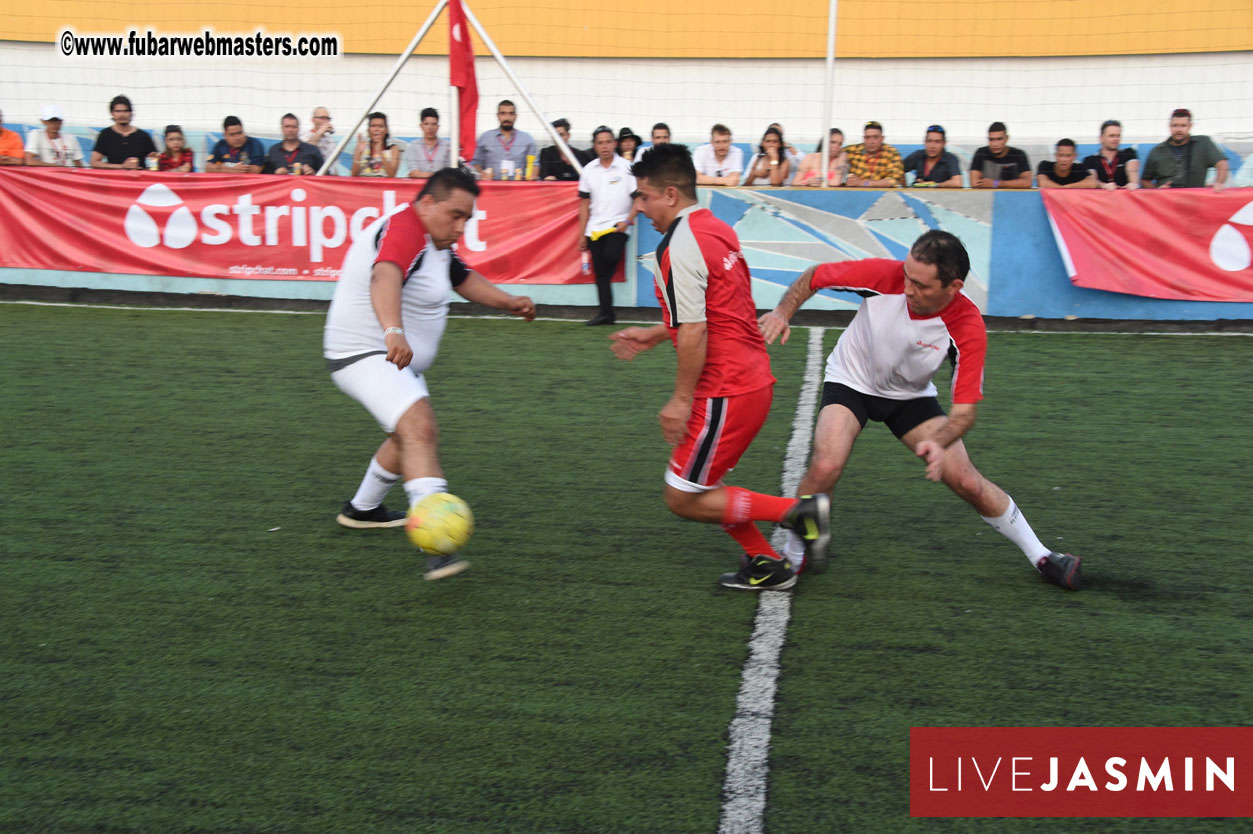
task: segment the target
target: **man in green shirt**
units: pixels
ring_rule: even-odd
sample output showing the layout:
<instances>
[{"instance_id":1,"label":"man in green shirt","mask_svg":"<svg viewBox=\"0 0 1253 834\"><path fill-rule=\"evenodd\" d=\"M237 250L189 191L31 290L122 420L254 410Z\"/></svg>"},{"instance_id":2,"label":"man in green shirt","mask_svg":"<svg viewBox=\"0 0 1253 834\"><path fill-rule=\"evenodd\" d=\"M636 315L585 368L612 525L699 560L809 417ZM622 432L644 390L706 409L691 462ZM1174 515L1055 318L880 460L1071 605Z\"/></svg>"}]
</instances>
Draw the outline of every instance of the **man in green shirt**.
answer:
<instances>
[{"instance_id":1,"label":"man in green shirt","mask_svg":"<svg viewBox=\"0 0 1253 834\"><path fill-rule=\"evenodd\" d=\"M1208 136L1191 136L1192 119L1190 111L1183 108L1174 110L1170 122L1171 137L1154 147L1148 156L1142 176L1142 184L1146 187L1204 187L1208 167L1216 168L1216 178L1212 185L1215 191L1223 189L1229 176L1229 163L1223 153Z\"/></svg>"}]
</instances>

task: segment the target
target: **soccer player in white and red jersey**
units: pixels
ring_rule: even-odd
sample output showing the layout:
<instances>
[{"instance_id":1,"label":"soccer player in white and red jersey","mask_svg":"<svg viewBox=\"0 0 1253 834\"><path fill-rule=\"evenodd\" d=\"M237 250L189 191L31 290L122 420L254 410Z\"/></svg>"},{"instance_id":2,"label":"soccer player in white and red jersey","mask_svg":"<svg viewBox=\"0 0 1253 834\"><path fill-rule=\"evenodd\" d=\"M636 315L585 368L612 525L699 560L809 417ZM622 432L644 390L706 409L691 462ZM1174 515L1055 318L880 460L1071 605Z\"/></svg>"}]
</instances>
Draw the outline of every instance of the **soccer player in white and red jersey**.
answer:
<instances>
[{"instance_id":1,"label":"soccer player in white and red jersey","mask_svg":"<svg viewBox=\"0 0 1253 834\"><path fill-rule=\"evenodd\" d=\"M393 527L405 524L406 513L390 512L381 504L388 491L402 477L410 506L428 495L449 491L438 457L437 426L423 373L434 361L445 326L452 290L471 301L502 309L531 321L536 311L530 298L508 294L465 265L451 248L462 234L480 189L471 175L446 167L430 177L412 204L370 225L350 247L329 309L324 334L324 354L335 385L362 404L374 417L388 436L376 452L356 494L345 504L336 521L352 528ZM425 579L438 579L462 572L469 564L455 555L428 557Z\"/></svg>"},{"instance_id":2,"label":"soccer player in white and red jersey","mask_svg":"<svg viewBox=\"0 0 1253 834\"><path fill-rule=\"evenodd\" d=\"M758 320L766 342L788 339L790 318L809 297L824 288L855 292L866 298L829 357L811 464L798 489L802 493L830 493L842 473L855 441L869 418L886 424L893 434L926 463L926 477L942 482L973 507L989 525L1015 543L1049 582L1077 591L1081 580L1079 557L1050 551L1038 538L1010 496L974 468L961 439L975 423L977 403L981 400L987 340L984 322L976 305L960 291L969 269L969 257L960 240L950 233L932 230L920 236L904 261L874 259L818 265L805 271L789 289L777 307ZM946 359L954 365L951 414L944 415L932 379ZM825 567L826 553L814 555L798 541L790 541L784 552L795 564L804 559L809 570L819 572Z\"/></svg>"},{"instance_id":3,"label":"soccer player in white and red jersey","mask_svg":"<svg viewBox=\"0 0 1253 834\"><path fill-rule=\"evenodd\" d=\"M665 475L665 499L669 510L684 518L721 525L744 549L739 570L719 577L721 586L746 590L783 590L794 586L797 577L786 559L774 551L754 522L778 522L801 533L805 549L825 549L829 536L829 497L825 494L794 499L756 493L722 484L722 477L734 467L768 417L774 382L765 343L757 325L749 275L735 231L697 203L695 170L689 150L680 144L655 145L631 170L637 181L637 207L664 237L657 251L656 290L663 314L663 323L652 327L629 327L611 335L613 353L628 360L670 338L679 356L673 395L659 413L662 436L674 448Z\"/></svg>"}]
</instances>

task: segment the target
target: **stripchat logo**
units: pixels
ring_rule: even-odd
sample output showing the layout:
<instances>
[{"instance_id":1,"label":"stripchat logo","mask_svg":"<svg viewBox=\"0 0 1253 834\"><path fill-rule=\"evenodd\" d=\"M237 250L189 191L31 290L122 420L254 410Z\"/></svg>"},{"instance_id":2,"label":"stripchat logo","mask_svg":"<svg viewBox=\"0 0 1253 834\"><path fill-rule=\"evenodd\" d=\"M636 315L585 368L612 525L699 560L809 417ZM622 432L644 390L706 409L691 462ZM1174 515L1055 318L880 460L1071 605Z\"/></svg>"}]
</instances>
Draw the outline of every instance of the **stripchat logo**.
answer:
<instances>
[{"instance_id":1,"label":"stripchat logo","mask_svg":"<svg viewBox=\"0 0 1253 834\"><path fill-rule=\"evenodd\" d=\"M170 249L184 249L198 242L203 245L218 246L233 242L250 247L297 247L307 249L310 263L322 263L327 253L359 237L364 228L381 216L394 214L406 205L397 202L395 190L383 190L381 207L364 206L348 215L337 205L305 205L308 195L304 188L292 188L284 202L257 205L253 193L240 193L233 204L213 203L205 205L197 212L167 185L158 183L147 187L127 210L124 219L124 233L134 245L144 248L163 246Z\"/></svg>"},{"instance_id":2,"label":"stripchat logo","mask_svg":"<svg viewBox=\"0 0 1253 834\"><path fill-rule=\"evenodd\" d=\"M1246 235L1236 226L1253 227L1253 201L1238 210L1215 234L1210 243L1210 256L1213 263L1222 270L1230 272L1240 271L1249 268L1253 261L1253 250Z\"/></svg>"}]
</instances>

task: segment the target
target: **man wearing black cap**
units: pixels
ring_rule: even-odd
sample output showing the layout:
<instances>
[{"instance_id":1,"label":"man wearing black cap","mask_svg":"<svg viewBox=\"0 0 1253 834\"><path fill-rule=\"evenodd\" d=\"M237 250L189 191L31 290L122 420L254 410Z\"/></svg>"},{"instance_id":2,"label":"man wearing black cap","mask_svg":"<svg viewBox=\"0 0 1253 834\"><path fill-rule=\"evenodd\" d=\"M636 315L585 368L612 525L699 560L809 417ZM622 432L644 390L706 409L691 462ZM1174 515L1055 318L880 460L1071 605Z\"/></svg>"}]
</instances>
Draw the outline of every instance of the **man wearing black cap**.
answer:
<instances>
[{"instance_id":1,"label":"man wearing black cap","mask_svg":"<svg viewBox=\"0 0 1253 834\"><path fill-rule=\"evenodd\" d=\"M1214 191L1225 188L1229 173L1229 164L1225 156L1208 136L1191 136L1192 118L1189 110L1181 108L1173 111L1170 122L1171 137L1154 147L1147 159L1141 183L1147 187L1182 187L1193 188L1204 187L1207 172L1210 167L1216 168L1216 178L1212 185Z\"/></svg>"}]
</instances>

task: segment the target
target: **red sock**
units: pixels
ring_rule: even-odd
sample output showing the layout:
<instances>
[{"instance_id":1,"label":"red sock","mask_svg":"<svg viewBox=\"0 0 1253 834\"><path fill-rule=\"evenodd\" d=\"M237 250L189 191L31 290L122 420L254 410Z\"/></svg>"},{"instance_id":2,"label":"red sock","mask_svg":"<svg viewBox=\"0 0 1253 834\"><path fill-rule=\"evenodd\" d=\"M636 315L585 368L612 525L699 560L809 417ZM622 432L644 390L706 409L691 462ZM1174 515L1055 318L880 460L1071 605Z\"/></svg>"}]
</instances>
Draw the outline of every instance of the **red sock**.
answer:
<instances>
[{"instance_id":1,"label":"red sock","mask_svg":"<svg viewBox=\"0 0 1253 834\"><path fill-rule=\"evenodd\" d=\"M778 555L752 521L735 524L722 524L723 529L736 540L748 556L766 555L778 558Z\"/></svg>"},{"instance_id":2,"label":"red sock","mask_svg":"<svg viewBox=\"0 0 1253 834\"><path fill-rule=\"evenodd\" d=\"M782 521L796 503L797 499L773 496L757 493L739 487L726 487L726 503L722 516L722 522L725 526L750 521L766 521L773 522Z\"/></svg>"}]
</instances>

